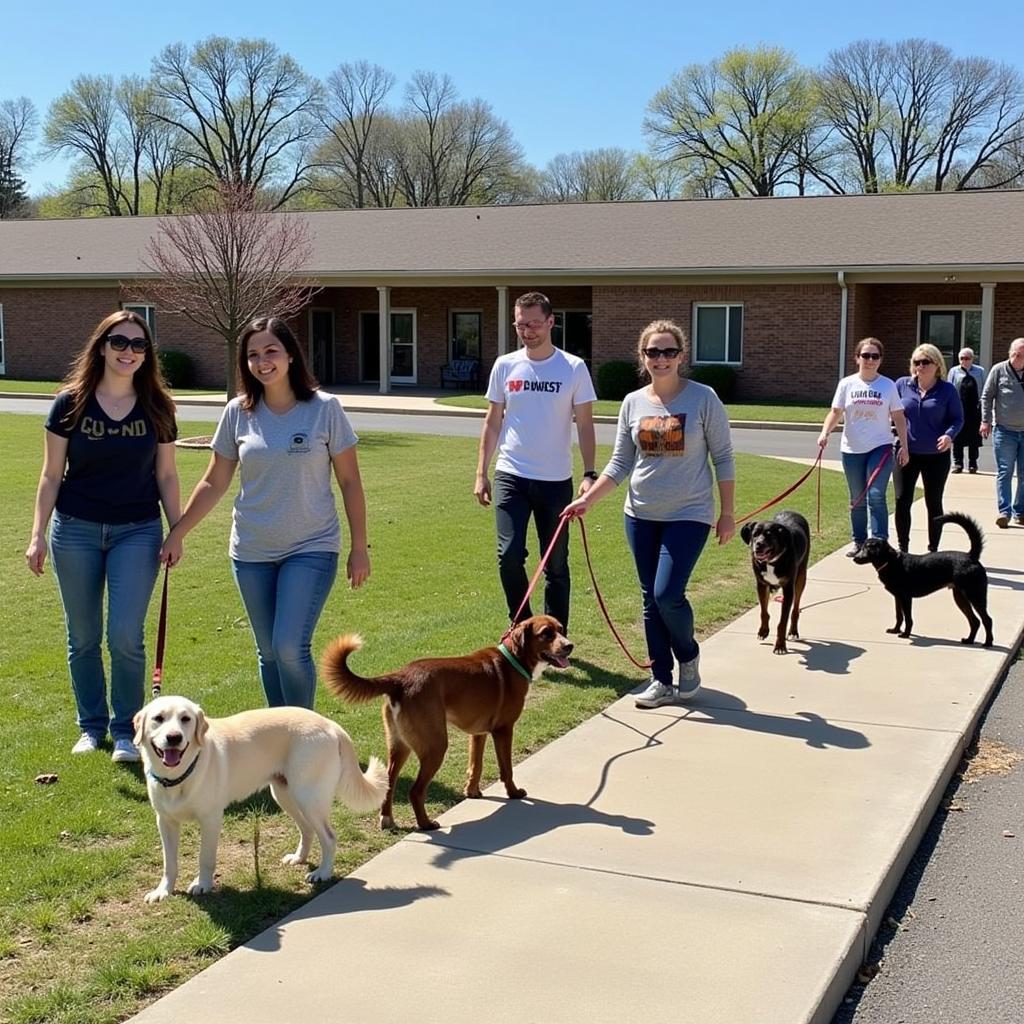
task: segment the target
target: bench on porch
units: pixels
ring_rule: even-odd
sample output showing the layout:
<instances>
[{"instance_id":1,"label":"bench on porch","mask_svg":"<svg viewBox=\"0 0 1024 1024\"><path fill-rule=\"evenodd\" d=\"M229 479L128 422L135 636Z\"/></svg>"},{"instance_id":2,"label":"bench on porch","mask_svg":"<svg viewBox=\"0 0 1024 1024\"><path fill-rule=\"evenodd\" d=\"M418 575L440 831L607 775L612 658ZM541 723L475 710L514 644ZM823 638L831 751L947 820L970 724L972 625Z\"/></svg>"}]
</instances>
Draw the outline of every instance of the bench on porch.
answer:
<instances>
[{"instance_id":1,"label":"bench on porch","mask_svg":"<svg viewBox=\"0 0 1024 1024\"><path fill-rule=\"evenodd\" d=\"M441 384L442 389L450 384L456 387L472 387L479 390L480 360L473 358L453 359L450 363L442 366L440 370Z\"/></svg>"}]
</instances>

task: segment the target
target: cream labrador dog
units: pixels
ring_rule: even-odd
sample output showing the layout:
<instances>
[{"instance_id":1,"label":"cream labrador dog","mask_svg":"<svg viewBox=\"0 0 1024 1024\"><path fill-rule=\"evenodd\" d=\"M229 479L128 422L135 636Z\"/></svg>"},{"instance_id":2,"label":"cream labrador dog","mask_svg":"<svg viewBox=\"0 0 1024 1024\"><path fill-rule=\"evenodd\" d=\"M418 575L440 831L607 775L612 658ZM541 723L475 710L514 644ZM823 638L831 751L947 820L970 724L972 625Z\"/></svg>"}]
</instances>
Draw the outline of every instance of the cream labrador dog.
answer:
<instances>
[{"instance_id":1,"label":"cream labrador dog","mask_svg":"<svg viewBox=\"0 0 1024 1024\"><path fill-rule=\"evenodd\" d=\"M192 895L207 893L213 888L217 849L225 807L268 785L276 802L296 823L301 834L297 850L281 859L286 864L306 863L315 833L321 848L320 865L306 876L310 883L331 879L337 842L331 823L332 802L336 795L356 813L378 808L388 789L387 771L379 758L371 757L365 774L361 771L350 737L338 724L312 711L294 707L251 710L223 718L207 718L200 706L180 696L161 696L148 704L135 715L135 743L143 756L149 799L156 813L163 851L163 875L158 886L144 897L146 902L162 901L173 892L177 877L180 827L183 821L198 820L201 830L199 873L186 891Z\"/></svg>"}]
</instances>

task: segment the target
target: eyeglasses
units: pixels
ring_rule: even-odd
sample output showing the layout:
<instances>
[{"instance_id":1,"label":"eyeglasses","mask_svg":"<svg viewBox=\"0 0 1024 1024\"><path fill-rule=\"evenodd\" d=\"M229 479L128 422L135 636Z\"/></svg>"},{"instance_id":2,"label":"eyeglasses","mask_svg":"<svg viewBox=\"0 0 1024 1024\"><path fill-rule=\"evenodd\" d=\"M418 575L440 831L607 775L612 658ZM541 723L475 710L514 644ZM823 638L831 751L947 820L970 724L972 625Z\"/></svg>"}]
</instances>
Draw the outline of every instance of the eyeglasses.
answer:
<instances>
[{"instance_id":1,"label":"eyeglasses","mask_svg":"<svg viewBox=\"0 0 1024 1024\"><path fill-rule=\"evenodd\" d=\"M881 353L877 352L870 352L864 351L859 354L859 358L869 360L879 360L881 357Z\"/></svg>"},{"instance_id":2,"label":"eyeglasses","mask_svg":"<svg viewBox=\"0 0 1024 1024\"><path fill-rule=\"evenodd\" d=\"M146 352L149 347L149 341L145 338L131 338L121 335L108 335L106 341L114 351L122 352L130 347L133 353L140 354Z\"/></svg>"},{"instance_id":3,"label":"eyeglasses","mask_svg":"<svg viewBox=\"0 0 1024 1024\"><path fill-rule=\"evenodd\" d=\"M932 365L934 361L929 358L922 358L918 359L913 359L911 363L915 366L923 366Z\"/></svg>"},{"instance_id":4,"label":"eyeglasses","mask_svg":"<svg viewBox=\"0 0 1024 1024\"><path fill-rule=\"evenodd\" d=\"M528 329L532 331L537 331L541 330L547 326L547 319L542 320L537 320L526 322L513 321L514 328L518 333Z\"/></svg>"},{"instance_id":5,"label":"eyeglasses","mask_svg":"<svg viewBox=\"0 0 1024 1024\"><path fill-rule=\"evenodd\" d=\"M970 361L974 358L973 357L969 355L963 355L958 358L962 361L962 360L966 360Z\"/></svg>"},{"instance_id":6,"label":"eyeglasses","mask_svg":"<svg viewBox=\"0 0 1024 1024\"><path fill-rule=\"evenodd\" d=\"M643 353L646 358L651 359L665 358L670 360L679 356L681 352L681 348L670 348L664 349L651 347L644 349Z\"/></svg>"}]
</instances>

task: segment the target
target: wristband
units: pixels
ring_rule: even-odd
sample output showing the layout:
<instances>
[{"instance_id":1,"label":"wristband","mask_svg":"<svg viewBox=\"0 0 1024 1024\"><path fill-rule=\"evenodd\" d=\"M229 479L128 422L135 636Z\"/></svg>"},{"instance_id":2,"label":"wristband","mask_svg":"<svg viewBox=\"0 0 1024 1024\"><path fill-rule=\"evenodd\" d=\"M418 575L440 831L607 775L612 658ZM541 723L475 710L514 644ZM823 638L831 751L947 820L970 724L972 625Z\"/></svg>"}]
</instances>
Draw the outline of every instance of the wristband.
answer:
<instances>
[{"instance_id":1,"label":"wristband","mask_svg":"<svg viewBox=\"0 0 1024 1024\"><path fill-rule=\"evenodd\" d=\"M595 481L598 479L599 475L597 471L591 470L583 473L583 478L588 479Z\"/></svg>"}]
</instances>

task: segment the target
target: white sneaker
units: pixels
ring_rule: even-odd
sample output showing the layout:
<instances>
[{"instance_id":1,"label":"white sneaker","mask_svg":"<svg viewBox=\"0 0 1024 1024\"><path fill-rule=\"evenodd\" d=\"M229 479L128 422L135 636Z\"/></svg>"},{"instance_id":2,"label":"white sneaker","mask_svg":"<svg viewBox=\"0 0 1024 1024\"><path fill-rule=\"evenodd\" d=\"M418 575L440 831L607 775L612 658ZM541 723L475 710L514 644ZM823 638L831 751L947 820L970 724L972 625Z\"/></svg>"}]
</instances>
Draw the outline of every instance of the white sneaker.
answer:
<instances>
[{"instance_id":1,"label":"white sneaker","mask_svg":"<svg viewBox=\"0 0 1024 1024\"><path fill-rule=\"evenodd\" d=\"M71 754L80 754L91 753L97 751L99 746L99 742L97 738L91 734L83 732L71 750Z\"/></svg>"},{"instance_id":2,"label":"white sneaker","mask_svg":"<svg viewBox=\"0 0 1024 1024\"><path fill-rule=\"evenodd\" d=\"M676 691L673 686L662 683L656 679L652 678L647 688L635 698L635 707L648 709L655 708L669 704L674 703L676 699Z\"/></svg>"},{"instance_id":3,"label":"white sneaker","mask_svg":"<svg viewBox=\"0 0 1024 1024\"><path fill-rule=\"evenodd\" d=\"M117 739L114 743L114 749L112 755L112 761L125 763L132 762L137 762L141 760L141 755L131 740L125 739Z\"/></svg>"},{"instance_id":4,"label":"white sneaker","mask_svg":"<svg viewBox=\"0 0 1024 1024\"><path fill-rule=\"evenodd\" d=\"M687 699L696 695L701 687L701 681L699 670L700 653L689 662L680 663L679 668L678 695L679 699Z\"/></svg>"}]
</instances>

